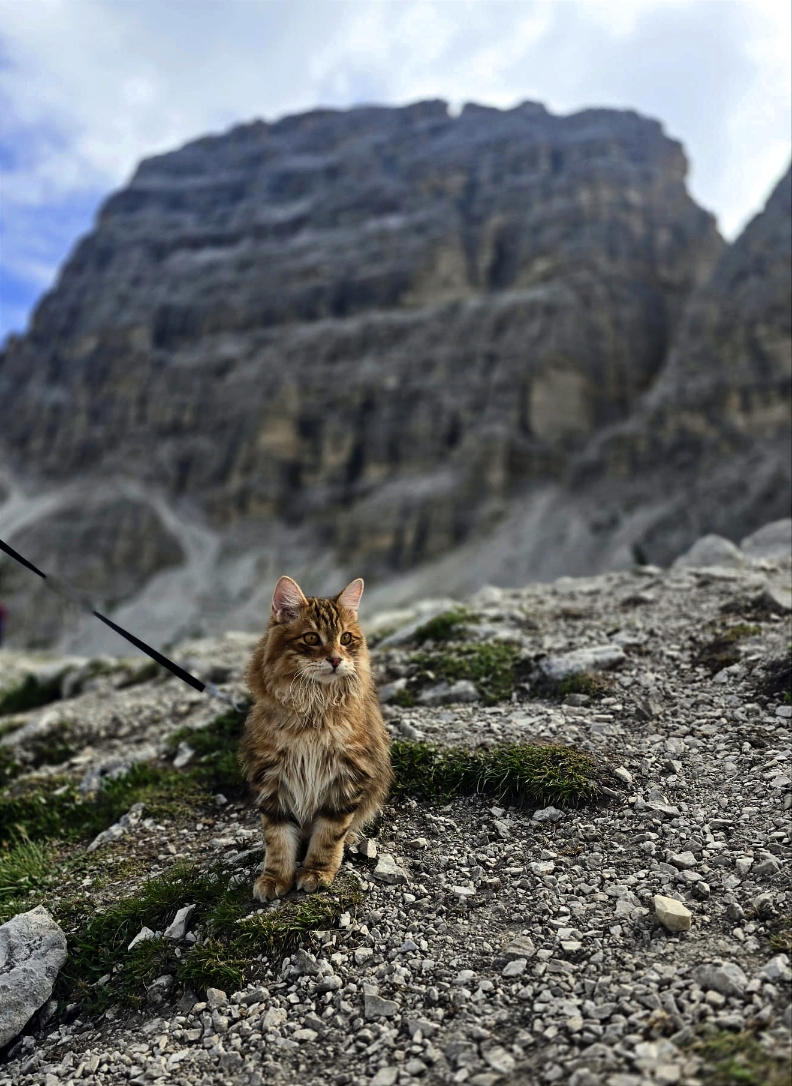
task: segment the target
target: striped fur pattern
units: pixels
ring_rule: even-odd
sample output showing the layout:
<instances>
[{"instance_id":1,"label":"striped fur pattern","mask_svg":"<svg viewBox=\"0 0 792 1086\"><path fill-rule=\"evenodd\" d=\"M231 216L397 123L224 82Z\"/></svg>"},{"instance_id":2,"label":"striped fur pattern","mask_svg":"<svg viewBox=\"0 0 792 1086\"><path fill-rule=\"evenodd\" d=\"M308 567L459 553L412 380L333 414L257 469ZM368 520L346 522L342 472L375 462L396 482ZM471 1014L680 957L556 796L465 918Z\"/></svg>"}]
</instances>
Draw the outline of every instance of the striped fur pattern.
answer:
<instances>
[{"instance_id":1,"label":"striped fur pattern","mask_svg":"<svg viewBox=\"0 0 792 1086\"><path fill-rule=\"evenodd\" d=\"M358 578L334 598L306 598L294 580L282 576L275 589L269 626L257 645L247 671L247 682L254 699L241 744L240 755L244 773L254 791L261 816L266 848L265 866L252 891L262 901L282 896L295 886L310 893L331 883L342 861L344 844L380 811L391 781L390 746L371 675L369 653L356 616L364 582Z\"/></svg>"}]
</instances>

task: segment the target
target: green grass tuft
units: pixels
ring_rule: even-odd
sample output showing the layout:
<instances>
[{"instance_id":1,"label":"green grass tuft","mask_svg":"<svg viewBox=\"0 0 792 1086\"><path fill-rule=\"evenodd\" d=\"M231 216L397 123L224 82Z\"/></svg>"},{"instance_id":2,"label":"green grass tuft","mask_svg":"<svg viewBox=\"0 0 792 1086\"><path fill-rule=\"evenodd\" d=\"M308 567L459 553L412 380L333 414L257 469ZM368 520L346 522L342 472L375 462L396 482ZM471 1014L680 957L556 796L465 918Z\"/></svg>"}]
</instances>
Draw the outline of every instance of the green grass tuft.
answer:
<instances>
[{"instance_id":1,"label":"green grass tuft","mask_svg":"<svg viewBox=\"0 0 792 1086\"><path fill-rule=\"evenodd\" d=\"M419 795L431 799L446 800L456 795L484 795L506 804L525 807L574 806L593 800L599 795L596 762L587 754L561 745L513 745L479 751L457 748L440 749L429 744L398 741L393 744L392 757L396 780L393 795Z\"/></svg>"},{"instance_id":2,"label":"green grass tuft","mask_svg":"<svg viewBox=\"0 0 792 1086\"><path fill-rule=\"evenodd\" d=\"M716 636L707 642L699 644L694 652L692 659L693 666L705 667L712 676L719 671L736 663L740 660L740 653L737 647L739 642L744 639L761 633L761 627L743 623L720 630Z\"/></svg>"},{"instance_id":3,"label":"green grass tuft","mask_svg":"<svg viewBox=\"0 0 792 1086\"><path fill-rule=\"evenodd\" d=\"M5 912L9 902L26 895L40 885L52 871L51 849L22 837L0 849L0 909Z\"/></svg>"},{"instance_id":4,"label":"green grass tuft","mask_svg":"<svg viewBox=\"0 0 792 1086\"><path fill-rule=\"evenodd\" d=\"M689 1047L705 1062L699 1074L702 1082L709 1086L788 1086L792 1072L792 1066L788 1057L779 1059L767 1053L752 1034L746 1033L734 1033L723 1031L714 1031Z\"/></svg>"},{"instance_id":5,"label":"green grass tuft","mask_svg":"<svg viewBox=\"0 0 792 1086\"><path fill-rule=\"evenodd\" d=\"M475 621L475 615L463 608L458 608L439 614L422 625L414 632L412 640L419 645L427 641L444 642L455 640L465 626Z\"/></svg>"},{"instance_id":6,"label":"green grass tuft","mask_svg":"<svg viewBox=\"0 0 792 1086\"><path fill-rule=\"evenodd\" d=\"M555 684L552 692L555 697L561 699L571 694L584 694L595 700L599 699L612 693L613 687L613 681L610 677L597 673L584 672L570 677Z\"/></svg>"},{"instance_id":7,"label":"green grass tuft","mask_svg":"<svg viewBox=\"0 0 792 1086\"><path fill-rule=\"evenodd\" d=\"M509 699L523 678L519 646L504 642L496 642L461 646L454 652L429 651L413 654L409 661L425 672L431 672L437 680L444 680L451 683L464 679L473 681L484 702L490 704Z\"/></svg>"},{"instance_id":8,"label":"green grass tuft","mask_svg":"<svg viewBox=\"0 0 792 1086\"><path fill-rule=\"evenodd\" d=\"M174 976L174 995L188 988L199 992L211 986L236 989L254 976L262 958L275 958L300 942L308 932L334 925L341 913L356 907L360 899L359 885L351 875L339 876L329 890L297 900L280 902L279 907L260 913L255 911L250 888L252 875L234 886L228 883L235 869L221 863L207 870L181 863L165 874L149 880L131 896L120 901L98 916L77 912L65 920L71 953L58 978L55 993L60 1000L80 1002L87 1011L100 1011L115 1002L138 1007L145 1002L147 985L163 974ZM190 928L201 934L198 942L177 955L175 944L161 937L149 940L128 951L128 943L145 926L160 932L171 922L178 908L190 903L196 905ZM110 979L100 985L96 984L109 975Z\"/></svg>"}]
</instances>

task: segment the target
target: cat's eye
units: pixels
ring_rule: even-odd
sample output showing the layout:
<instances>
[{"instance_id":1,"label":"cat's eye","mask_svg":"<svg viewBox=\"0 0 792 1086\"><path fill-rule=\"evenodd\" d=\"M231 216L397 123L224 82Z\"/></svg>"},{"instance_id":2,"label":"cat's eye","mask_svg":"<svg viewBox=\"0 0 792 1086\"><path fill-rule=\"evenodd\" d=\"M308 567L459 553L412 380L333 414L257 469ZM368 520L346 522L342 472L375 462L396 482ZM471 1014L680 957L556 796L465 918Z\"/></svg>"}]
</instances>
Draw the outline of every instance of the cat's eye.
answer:
<instances>
[{"instance_id":1,"label":"cat's eye","mask_svg":"<svg viewBox=\"0 0 792 1086\"><path fill-rule=\"evenodd\" d=\"M304 642L309 645L314 645L318 644L320 639L318 634L314 632L309 632L305 634L304 633L303 638Z\"/></svg>"},{"instance_id":2,"label":"cat's eye","mask_svg":"<svg viewBox=\"0 0 792 1086\"><path fill-rule=\"evenodd\" d=\"M352 633L346 632L342 634L340 640L341 644L348 645L352 640Z\"/></svg>"}]
</instances>

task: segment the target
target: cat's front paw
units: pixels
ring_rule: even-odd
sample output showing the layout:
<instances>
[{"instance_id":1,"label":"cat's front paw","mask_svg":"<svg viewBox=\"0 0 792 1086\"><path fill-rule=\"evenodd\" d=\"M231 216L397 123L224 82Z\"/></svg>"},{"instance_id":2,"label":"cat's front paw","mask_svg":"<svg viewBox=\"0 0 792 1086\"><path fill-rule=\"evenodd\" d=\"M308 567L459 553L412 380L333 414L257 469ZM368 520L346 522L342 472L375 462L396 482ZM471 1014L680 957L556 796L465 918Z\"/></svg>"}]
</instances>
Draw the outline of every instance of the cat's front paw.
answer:
<instances>
[{"instance_id":1,"label":"cat's front paw","mask_svg":"<svg viewBox=\"0 0 792 1086\"><path fill-rule=\"evenodd\" d=\"M296 884L298 889L310 893L330 886L336 874L336 870L312 868L305 868L298 875Z\"/></svg>"},{"instance_id":2,"label":"cat's front paw","mask_svg":"<svg viewBox=\"0 0 792 1086\"><path fill-rule=\"evenodd\" d=\"M255 899L263 902L284 896L291 888L292 880L266 872L264 872L256 880L253 887L253 895Z\"/></svg>"}]
</instances>

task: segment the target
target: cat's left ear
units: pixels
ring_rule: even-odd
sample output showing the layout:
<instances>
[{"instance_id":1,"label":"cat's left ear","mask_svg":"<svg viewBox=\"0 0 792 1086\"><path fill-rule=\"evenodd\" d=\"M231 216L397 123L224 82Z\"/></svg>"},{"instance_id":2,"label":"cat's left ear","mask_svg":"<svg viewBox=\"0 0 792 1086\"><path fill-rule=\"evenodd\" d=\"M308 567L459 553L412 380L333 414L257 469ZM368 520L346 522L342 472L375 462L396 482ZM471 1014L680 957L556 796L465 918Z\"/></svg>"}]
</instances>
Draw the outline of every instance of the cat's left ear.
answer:
<instances>
[{"instance_id":1,"label":"cat's left ear","mask_svg":"<svg viewBox=\"0 0 792 1086\"><path fill-rule=\"evenodd\" d=\"M287 576L281 576L275 588L272 601L272 618L277 623L287 623L297 618L302 608L308 603L300 588L294 580Z\"/></svg>"},{"instance_id":2,"label":"cat's left ear","mask_svg":"<svg viewBox=\"0 0 792 1086\"><path fill-rule=\"evenodd\" d=\"M362 578L357 578L350 583L336 598L336 602L338 606L352 612L356 619L358 609L364 586L364 582Z\"/></svg>"}]
</instances>

